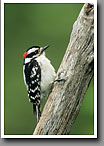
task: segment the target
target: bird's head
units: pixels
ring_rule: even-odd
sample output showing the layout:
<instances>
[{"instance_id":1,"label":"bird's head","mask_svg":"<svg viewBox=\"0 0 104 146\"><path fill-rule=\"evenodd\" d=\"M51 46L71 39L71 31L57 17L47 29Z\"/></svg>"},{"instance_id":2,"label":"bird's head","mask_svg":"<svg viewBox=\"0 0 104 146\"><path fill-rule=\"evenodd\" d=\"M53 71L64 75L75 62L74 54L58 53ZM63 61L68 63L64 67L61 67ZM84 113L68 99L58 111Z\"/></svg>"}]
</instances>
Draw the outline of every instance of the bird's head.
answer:
<instances>
[{"instance_id":1,"label":"bird's head","mask_svg":"<svg viewBox=\"0 0 104 146\"><path fill-rule=\"evenodd\" d=\"M43 52L50 46L41 47L37 46L33 46L28 49L26 51L23 55L23 59L26 60L24 59L30 60L34 58L36 58L43 54Z\"/></svg>"}]
</instances>

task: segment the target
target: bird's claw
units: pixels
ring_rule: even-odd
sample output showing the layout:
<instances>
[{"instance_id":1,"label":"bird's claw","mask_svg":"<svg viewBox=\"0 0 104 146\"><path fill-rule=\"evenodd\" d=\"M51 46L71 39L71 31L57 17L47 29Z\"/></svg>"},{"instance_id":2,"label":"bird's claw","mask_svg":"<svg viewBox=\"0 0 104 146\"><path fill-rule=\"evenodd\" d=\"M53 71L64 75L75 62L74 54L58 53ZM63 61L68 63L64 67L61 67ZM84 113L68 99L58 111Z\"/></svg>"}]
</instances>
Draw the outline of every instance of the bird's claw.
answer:
<instances>
[{"instance_id":1,"label":"bird's claw","mask_svg":"<svg viewBox=\"0 0 104 146\"><path fill-rule=\"evenodd\" d=\"M54 80L54 84L56 82L65 82L66 80L64 73L65 72L60 72L59 71L58 78Z\"/></svg>"}]
</instances>

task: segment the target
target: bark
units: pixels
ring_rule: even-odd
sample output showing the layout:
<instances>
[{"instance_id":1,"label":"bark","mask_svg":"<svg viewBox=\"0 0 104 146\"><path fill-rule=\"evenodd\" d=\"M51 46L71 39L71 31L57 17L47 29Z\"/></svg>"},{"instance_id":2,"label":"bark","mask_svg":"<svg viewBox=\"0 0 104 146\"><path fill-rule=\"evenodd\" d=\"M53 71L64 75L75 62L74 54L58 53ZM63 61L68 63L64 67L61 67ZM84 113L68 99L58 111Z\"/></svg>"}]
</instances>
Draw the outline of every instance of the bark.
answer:
<instances>
[{"instance_id":1,"label":"bark","mask_svg":"<svg viewBox=\"0 0 104 146\"><path fill-rule=\"evenodd\" d=\"M94 5L92 4L84 4L84 5L78 17L73 26L73 29L71 34L70 41L63 59L61 64L58 70L56 79L61 80L55 82L51 93L45 105L42 115L38 124L37 125L33 134L36 135L55 135L70 134L70 131L73 124L78 114L85 94L87 90L94 73Z\"/></svg>"}]
</instances>

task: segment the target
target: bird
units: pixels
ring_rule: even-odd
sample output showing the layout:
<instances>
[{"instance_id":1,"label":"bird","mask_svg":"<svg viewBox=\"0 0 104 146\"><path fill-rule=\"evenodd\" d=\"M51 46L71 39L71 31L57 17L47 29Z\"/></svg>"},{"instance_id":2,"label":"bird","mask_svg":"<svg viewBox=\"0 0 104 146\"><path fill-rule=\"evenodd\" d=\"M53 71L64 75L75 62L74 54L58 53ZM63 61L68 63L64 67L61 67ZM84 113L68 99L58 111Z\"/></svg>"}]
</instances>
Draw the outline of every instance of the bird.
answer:
<instances>
[{"instance_id":1,"label":"bird","mask_svg":"<svg viewBox=\"0 0 104 146\"><path fill-rule=\"evenodd\" d=\"M41 47L37 46L33 46L29 48L28 48L24 54L23 53L23 58L24 62L23 65L23 74L24 82L26 86L28 94L29 100L33 105L33 113L36 113L37 123L38 123L41 116L41 109L40 111L41 104L41 100L45 98L51 89L56 76L56 74L55 69L51 63L51 61L46 57L45 52L45 50L50 46Z\"/></svg>"}]
</instances>

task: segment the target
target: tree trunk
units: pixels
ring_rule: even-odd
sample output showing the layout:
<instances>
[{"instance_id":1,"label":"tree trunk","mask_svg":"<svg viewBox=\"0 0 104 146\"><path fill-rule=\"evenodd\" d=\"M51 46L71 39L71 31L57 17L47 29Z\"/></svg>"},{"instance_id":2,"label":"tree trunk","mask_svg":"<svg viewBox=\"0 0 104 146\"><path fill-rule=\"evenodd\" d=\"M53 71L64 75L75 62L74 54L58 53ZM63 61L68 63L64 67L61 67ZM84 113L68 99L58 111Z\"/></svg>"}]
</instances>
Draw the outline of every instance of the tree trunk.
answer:
<instances>
[{"instance_id":1,"label":"tree trunk","mask_svg":"<svg viewBox=\"0 0 104 146\"><path fill-rule=\"evenodd\" d=\"M73 29L71 35L70 41L63 59L61 64L58 70L56 80L59 80L54 83L52 91L45 105L42 115L38 124L37 125L35 130L33 134L36 135L58 135L69 134L72 126L78 114L85 94L87 90L94 73L94 5L92 4L84 4L84 5L78 17L73 26Z\"/></svg>"}]
</instances>

